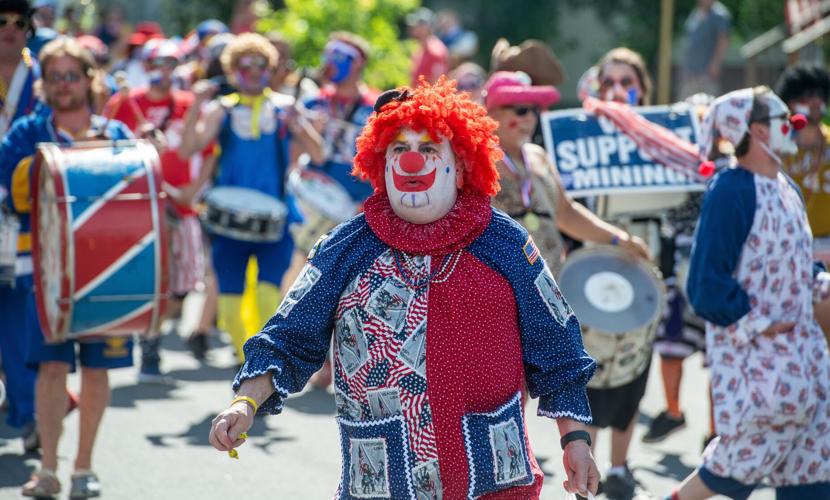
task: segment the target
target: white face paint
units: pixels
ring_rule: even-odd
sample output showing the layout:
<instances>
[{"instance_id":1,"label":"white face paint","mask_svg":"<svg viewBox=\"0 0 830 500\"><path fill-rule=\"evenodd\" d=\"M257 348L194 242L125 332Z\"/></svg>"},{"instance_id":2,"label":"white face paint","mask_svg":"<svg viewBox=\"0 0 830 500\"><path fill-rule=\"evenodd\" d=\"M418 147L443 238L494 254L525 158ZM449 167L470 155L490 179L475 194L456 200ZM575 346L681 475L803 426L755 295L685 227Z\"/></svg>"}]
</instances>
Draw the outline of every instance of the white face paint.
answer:
<instances>
[{"instance_id":1,"label":"white face paint","mask_svg":"<svg viewBox=\"0 0 830 500\"><path fill-rule=\"evenodd\" d=\"M428 134L404 128L388 147L386 153L385 186L390 203L395 213L404 220L417 224L424 224L436 221L448 213L455 204L457 197L456 177L457 178L456 160L449 141L445 138L435 144Z\"/></svg>"},{"instance_id":2,"label":"white face paint","mask_svg":"<svg viewBox=\"0 0 830 500\"><path fill-rule=\"evenodd\" d=\"M773 152L781 154L797 154L798 148L795 139L795 131L793 126L789 121L789 110L785 103L777 96L773 94L769 94L767 101L770 109L769 116L771 117L770 124L770 138L769 147Z\"/></svg>"}]
</instances>

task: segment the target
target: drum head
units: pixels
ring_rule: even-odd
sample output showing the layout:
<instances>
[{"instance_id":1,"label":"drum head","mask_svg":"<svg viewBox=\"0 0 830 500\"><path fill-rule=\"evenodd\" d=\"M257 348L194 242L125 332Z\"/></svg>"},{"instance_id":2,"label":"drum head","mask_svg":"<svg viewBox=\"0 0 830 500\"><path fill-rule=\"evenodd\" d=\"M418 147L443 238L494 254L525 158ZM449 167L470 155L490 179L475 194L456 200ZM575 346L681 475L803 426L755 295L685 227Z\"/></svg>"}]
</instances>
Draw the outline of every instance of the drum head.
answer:
<instances>
[{"instance_id":1,"label":"drum head","mask_svg":"<svg viewBox=\"0 0 830 500\"><path fill-rule=\"evenodd\" d=\"M304 203L325 217L335 222L343 222L354 216L357 212L356 204L346 190L335 180L322 172L310 170L306 168L298 168L291 172L288 182L288 189Z\"/></svg>"},{"instance_id":2,"label":"drum head","mask_svg":"<svg viewBox=\"0 0 830 500\"><path fill-rule=\"evenodd\" d=\"M205 198L206 203L236 214L247 214L259 216L268 216L275 219L281 219L286 217L287 209L284 204L275 198L260 191L246 188L229 186L221 186L212 189L208 192Z\"/></svg>"},{"instance_id":3,"label":"drum head","mask_svg":"<svg viewBox=\"0 0 830 500\"><path fill-rule=\"evenodd\" d=\"M64 300L70 295L71 283L69 228L67 218L68 209L67 204L61 204L56 200L64 194L63 190L59 193L55 182L57 177L53 171L48 156L38 156L35 168L35 183L33 195L35 202L32 218L34 274L36 283L35 294L42 331L47 342L57 342L65 340L71 316L71 304Z\"/></svg>"},{"instance_id":4,"label":"drum head","mask_svg":"<svg viewBox=\"0 0 830 500\"><path fill-rule=\"evenodd\" d=\"M624 333L641 328L655 321L660 313L663 301L663 286L657 273L646 264L640 261L635 261L618 249L607 247L599 247L577 251L568 258L560 274L559 286L582 324L608 333Z\"/></svg>"}]
</instances>

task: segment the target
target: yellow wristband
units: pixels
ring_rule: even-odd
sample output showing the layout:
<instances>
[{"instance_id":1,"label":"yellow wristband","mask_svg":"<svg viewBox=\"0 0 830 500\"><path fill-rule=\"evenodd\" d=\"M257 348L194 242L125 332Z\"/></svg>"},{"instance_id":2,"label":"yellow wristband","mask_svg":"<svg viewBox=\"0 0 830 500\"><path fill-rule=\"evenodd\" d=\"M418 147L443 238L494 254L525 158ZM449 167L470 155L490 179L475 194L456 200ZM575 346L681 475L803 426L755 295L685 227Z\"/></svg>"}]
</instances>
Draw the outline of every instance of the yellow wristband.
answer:
<instances>
[{"instance_id":1,"label":"yellow wristband","mask_svg":"<svg viewBox=\"0 0 830 500\"><path fill-rule=\"evenodd\" d=\"M258 409L258 405L254 399L250 397L246 396L237 396L231 401L231 405L232 405L238 402L247 402L252 408L255 415Z\"/></svg>"}]
</instances>

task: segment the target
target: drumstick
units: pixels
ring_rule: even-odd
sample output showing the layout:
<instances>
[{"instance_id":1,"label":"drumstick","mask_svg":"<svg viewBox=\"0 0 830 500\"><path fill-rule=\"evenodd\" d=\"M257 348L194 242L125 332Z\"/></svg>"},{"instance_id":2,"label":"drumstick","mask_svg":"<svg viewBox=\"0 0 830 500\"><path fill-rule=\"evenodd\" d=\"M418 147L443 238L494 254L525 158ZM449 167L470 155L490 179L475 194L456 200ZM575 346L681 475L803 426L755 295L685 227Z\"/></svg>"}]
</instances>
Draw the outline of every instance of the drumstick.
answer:
<instances>
[{"instance_id":1,"label":"drumstick","mask_svg":"<svg viewBox=\"0 0 830 500\"><path fill-rule=\"evenodd\" d=\"M99 135L103 135L110 123L118 113L125 102L129 102L132 113L137 120L139 129L147 124L147 120L135 101L129 97L129 86L127 80L127 74L123 71L119 71L114 75L118 89L117 92L121 97L106 116L106 120Z\"/></svg>"}]
</instances>

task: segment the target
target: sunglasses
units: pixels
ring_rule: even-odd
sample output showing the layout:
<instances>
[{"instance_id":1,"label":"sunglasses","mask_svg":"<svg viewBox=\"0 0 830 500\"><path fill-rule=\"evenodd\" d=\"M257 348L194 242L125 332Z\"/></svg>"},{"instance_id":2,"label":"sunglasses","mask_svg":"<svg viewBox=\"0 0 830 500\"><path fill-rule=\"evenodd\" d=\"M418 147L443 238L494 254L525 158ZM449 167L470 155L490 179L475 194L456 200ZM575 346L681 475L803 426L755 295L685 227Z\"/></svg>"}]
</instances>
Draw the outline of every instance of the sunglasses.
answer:
<instances>
[{"instance_id":1,"label":"sunglasses","mask_svg":"<svg viewBox=\"0 0 830 500\"><path fill-rule=\"evenodd\" d=\"M622 79L618 80L609 77L605 77L601 83L601 87L605 89L613 87L619 85L624 88L631 87L636 82L630 77L623 77Z\"/></svg>"},{"instance_id":2,"label":"sunglasses","mask_svg":"<svg viewBox=\"0 0 830 500\"><path fill-rule=\"evenodd\" d=\"M533 106L508 106L508 108L512 110L515 115L522 117L528 115L530 112L537 116L540 112L540 108Z\"/></svg>"},{"instance_id":3,"label":"sunglasses","mask_svg":"<svg viewBox=\"0 0 830 500\"><path fill-rule=\"evenodd\" d=\"M76 83L80 81L83 77L82 73L77 72L55 73L57 72L44 75L43 79L50 84L58 84L64 82L70 84Z\"/></svg>"},{"instance_id":4,"label":"sunglasses","mask_svg":"<svg viewBox=\"0 0 830 500\"><path fill-rule=\"evenodd\" d=\"M262 70L266 69L268 65L268 61L266 58L257 56L248 56L240 58L238 65L238 69L244 71L252 69L257 69Z\"/></svg>"},{"instance_id":5,"label":"sunglasses","mask_svg":"<svg viewBox=\"0 0 830 500\"><path fill-rule=\"evenodd\" d=\"M152 67L157 68L167 67L170 68L176 67L178 63L176 59L167 57L162 57L156 58L150 60L149 62Z\"/></svg>"},{"instance_id":6,"label":"sunglasses","mask_svg":"<svg viewBox=\"0 0 830 500\"><path fill-rule=\"evenodd\" d=\"M12 24L17 28L22 31L28 29L29 23L25 19L18 15L0 15L0 29L10 24Z\"/></svg>"},{"instance_id":7,"label":"sunglasses","mask_svg":"<svg viewBox=\"0 0 830 500\"><path fill-rule=\"evenodd\" d=\"M468 79L463 79L457 80L457 87L456 87L458 91L470 91L482 88L484 82L480 79L476 78L470 78Z\"/></svg>"}]
</instances>

